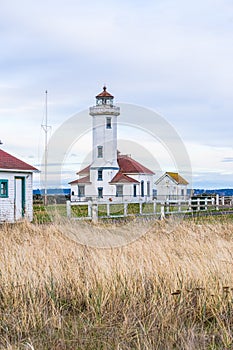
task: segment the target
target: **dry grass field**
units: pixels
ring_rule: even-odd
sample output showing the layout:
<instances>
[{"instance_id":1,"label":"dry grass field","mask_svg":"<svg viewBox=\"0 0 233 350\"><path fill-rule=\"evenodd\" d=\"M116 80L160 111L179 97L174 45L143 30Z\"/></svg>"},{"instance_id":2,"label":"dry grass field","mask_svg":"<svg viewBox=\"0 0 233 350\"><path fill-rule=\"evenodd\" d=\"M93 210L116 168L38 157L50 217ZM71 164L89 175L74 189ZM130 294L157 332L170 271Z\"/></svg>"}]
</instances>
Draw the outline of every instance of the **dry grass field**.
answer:
<instances>
[{"instance_id":1,"label":"dry grass field","mask_svg":"<svg viewBox=\"0 0 233 350\"><path fill-rule=\"evenodd\" d=\"M100 248L79 244L72 235L64 234L67 223L40 225L24 223L12 226L3 224L0 228L0 279L0 349L66 349L115 350L218 349L233 349L233 218L186 220L176 225L172 231L169 222L154 222L142 237L122 247L110 248ZM75 226L77 237L84 231L97 232L90 223L80 223ZM104 226L98 223L98 232L104 231ZM136 230L132 223L132 230Z\"/></svg>"}]
</instances>

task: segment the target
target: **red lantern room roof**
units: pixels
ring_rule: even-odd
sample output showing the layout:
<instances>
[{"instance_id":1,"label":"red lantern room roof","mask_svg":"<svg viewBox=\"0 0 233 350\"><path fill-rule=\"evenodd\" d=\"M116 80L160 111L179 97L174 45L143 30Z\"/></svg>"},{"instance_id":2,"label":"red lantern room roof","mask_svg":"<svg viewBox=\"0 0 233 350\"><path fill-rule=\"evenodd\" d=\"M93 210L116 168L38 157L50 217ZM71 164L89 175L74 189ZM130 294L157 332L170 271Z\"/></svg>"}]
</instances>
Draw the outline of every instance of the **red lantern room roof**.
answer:
<instances>
[{"instance_id":1,"label":"red lantern room roof","mask_svg":"<svg viewBox=\"0 0 233 350\"><path fill-rule=\"evenodd\" d=\"M113 99L115 97L113 96L108 92L107 93L107 89L105 85L103 88L103 91L95 97L98 98L106 97L111 98Z\"/></svg>"}]
</instances>

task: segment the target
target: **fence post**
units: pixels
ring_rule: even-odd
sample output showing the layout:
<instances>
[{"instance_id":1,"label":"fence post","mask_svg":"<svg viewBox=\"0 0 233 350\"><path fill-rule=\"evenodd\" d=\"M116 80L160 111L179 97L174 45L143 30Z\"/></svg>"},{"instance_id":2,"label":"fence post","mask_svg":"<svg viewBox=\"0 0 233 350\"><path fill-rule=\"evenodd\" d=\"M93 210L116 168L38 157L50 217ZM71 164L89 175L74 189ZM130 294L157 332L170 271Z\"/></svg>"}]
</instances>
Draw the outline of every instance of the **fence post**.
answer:
<instances>
[{"instance_id":1,"label":"fence post","mask_svg":"<svg viewBox=\"0 0 233 350\"><path fill-rule=\"evenodd\" d=\"M226 205L225 204L225 200L224 195L221 199L222 203L222 206Z\"/></svg>"},{"instance_id":2,"label":"fence post","mask_svg":"<svg viewBox=\"0 0 233 350\"><path fill-rule=\"evenodd\" d=\"M205 198L205 209L207 212L208 208L208 200L209 199Z\"/></svg>"},{"instance_id":3,"label":"fence post","mask_svg":"<svg viewBox=\"0 0 233 350\"><path fill-rule=\"evenodd\" d=\"M88 217L91 217L92 215L92 208L91 201L88 201Z\"/></svg>"},{"instance_id":4,"label":"fence post","mask_svg":"<svg viewBox=\"0 0 233 350\"><path fill-rule=\"evenodd\" d=\"M219 194L216 194L216 210L219 210Z\"/></svg>"},{"instance_id":5,"label":"fence post","mask_svg":"<svg viewBox=\"0 0 233 350\"><path fill-rule=\"evenodd\" d=\"M164 203L161 203L161 219L160 217L161 220L165 219L165 208Z\"/></svg>"},{"instance_id":6,"label":"fence post","mask_svg":"<svg viewBox=\"0 0 233 350\"><path fill-rule=\"evenodd\" d=\"M71 202L70 201L66 201L66 205L67 217L70 218L71 216Z\"/></svg>"},{"instance_id":7,"label":"fence post","mask_svg":"<svg viewBox=\"0 0 233 350\"><path fill-rule=\"evenodd\" d=\"M110 205L111 204L107 203L107 216L110 216Z\"/></svg>"},{"instance_id":8,"label":"fence post","mask_svg":"<svg viewBox=\"0 0 233 350\"><path fill-rule=\"evenodd\" d=\"M181 212L181 200L179 198L178 203L178 211Z\"/></svg>"},{"instance_id":9,"label":"fence post","mask_svg":"<svg viewBox=\"0 0 233 350\"><path fill-rule=\"evenodd\" d=\"M127 216L127 209L128 203L124 203L124 216Z\"/></svg>"},{"instance_id":10,"label":"fence post","mask_svg":"<svg viewBox=\"0 0 233 350\"><path fill-rule=\"evenodd\" d=\"M197 211L200 211L200 198L198 198L197 201Z\"/></svg>"},{"instance_id":11,"label":"fence post","mask_svg":"<svg viewBox=\"0 0 233 350\"><path fill-rule=\"evenodd\" d=\"M154 200L153 205L153 209L155 215L156 212L156 200Z\"/></svg>"},{"instance_id":12,"label":"fence post","mask_svg":"<svg viewBox=\"0 0 233 350\"><path fill-rule=\"evenodd\" d=\"M141 216L142 213L142 203L140 201L139 206L139 212Z\"/></svg>"},{"instance_id":13,"label":"fence post","mask_svg":"<svg viewBox=\"0 0 233 350\"><path fill-rule=\"evenodd\" d=\"M188 211L191 211L192 209L192 201L191 197L188 201Z\"/></svg>"},{"instance_id":14,"label":"fence post","mask_svg":"<svg viewBox=\"0 0 233 350\"><path fill-rule=\"evenodd\" d=\"M93 223L97 223L98 221L98 206L96 202L93 202L92 205L92 221Z\"/></svg>"}]
</instances>

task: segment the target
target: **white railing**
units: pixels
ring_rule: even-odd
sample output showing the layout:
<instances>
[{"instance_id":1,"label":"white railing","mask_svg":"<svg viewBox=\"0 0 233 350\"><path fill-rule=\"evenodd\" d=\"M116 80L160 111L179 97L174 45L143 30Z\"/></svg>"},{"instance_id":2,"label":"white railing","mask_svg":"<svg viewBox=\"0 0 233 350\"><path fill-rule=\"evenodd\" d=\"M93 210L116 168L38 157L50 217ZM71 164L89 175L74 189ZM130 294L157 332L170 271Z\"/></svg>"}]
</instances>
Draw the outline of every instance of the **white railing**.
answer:
<instances>
[{"instance_id":1,"label":"white railing","mask_svg":"<svg viewBox=\"0 0 233 350\"><path fill-rule=\"evenodd\" d=\"M144 197L137 198L137 199L125 201L122 196L122 200L117 202L104 200L104 197L100 200L91 200L83 202L79 201L67 201L67 215L69 218L82 219L90 219L96 222L100 218L110 218L134 216L138 215L143 216L157 216L163 219L166 215L175 214L183 214L190 213L192 214L200 212L212 212L222 210L233 209L233 197L221 197L217 195L214 197L200 197L185 199L177 199L162 201L154 200ZM82 215L80 215L80 211L82 211Z\"/></svg>"}]
</instances>

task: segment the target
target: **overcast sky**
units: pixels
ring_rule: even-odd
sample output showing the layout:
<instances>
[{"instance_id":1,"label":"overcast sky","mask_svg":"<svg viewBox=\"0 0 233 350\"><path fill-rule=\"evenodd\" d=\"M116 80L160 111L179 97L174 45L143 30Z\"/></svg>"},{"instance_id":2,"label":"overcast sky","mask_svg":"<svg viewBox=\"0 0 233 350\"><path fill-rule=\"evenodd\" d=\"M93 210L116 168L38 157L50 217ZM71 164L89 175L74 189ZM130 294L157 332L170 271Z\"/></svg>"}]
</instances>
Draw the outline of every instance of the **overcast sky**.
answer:
<instances>
[{"instance_id":1,"label":"overcast sky","mask_svg":"<svg viewBox=\"0 0 233 350\"><path fill-rule=\"evenodd\" d=\"M189 155L193 173L193 186L201 188L214 188L233 187L233 117L233 0L198 0L194 2L182 0L156 0L81 1L77 0L55 1L8 0L1 3L0 18L0 115L1 121L0 138L3 142L3 149L39 168L43 151L43 132L40 125L44 123L45 111L45 90L48 90L48 111L49 123L52 127L49 136L53 136L56 132L70 117L94 104L96 94L100 92L104 83L115 97L116 102L137 105L158 112L176 131L183 142ZM79 168L85 153L85 149L80 141L80 145L73 145L67 158L73 162L66 174L67 181L75 178L73 171ZM173 171L173 165L165 164L159 169ZM124 139L124 130L119 126L119 138ZM86 141L91 138L91 134L86 133ZM133 153L134 159L140 159L139 155ZM158 155L152 155L158 162Z\"/></svg>"}]
</instances>

